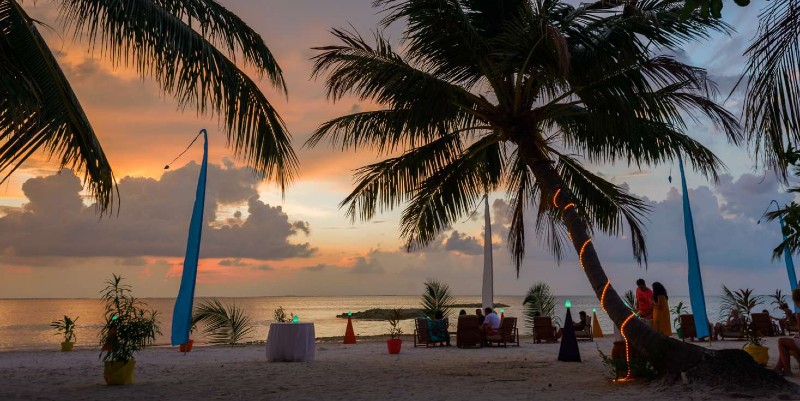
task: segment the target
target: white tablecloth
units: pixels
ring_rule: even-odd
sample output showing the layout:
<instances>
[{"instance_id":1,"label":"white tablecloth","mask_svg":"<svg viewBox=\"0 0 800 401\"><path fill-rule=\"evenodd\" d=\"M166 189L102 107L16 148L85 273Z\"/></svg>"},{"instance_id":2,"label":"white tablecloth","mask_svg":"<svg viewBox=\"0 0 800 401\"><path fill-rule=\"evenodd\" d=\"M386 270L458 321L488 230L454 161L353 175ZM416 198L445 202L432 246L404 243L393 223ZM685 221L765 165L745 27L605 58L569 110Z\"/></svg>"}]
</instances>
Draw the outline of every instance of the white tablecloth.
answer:
<instances>
[{"instance_id":1,"label":"white tablecloth","mask_svg":"<svg viewBox=\"0 0 800 401\"><path fill-rule=\"evenodd\" d=\"M313 323L271 323L266 343L266 356L268 361L307 362L315 361L315 332Z\"/></svg>"}]
</instances>

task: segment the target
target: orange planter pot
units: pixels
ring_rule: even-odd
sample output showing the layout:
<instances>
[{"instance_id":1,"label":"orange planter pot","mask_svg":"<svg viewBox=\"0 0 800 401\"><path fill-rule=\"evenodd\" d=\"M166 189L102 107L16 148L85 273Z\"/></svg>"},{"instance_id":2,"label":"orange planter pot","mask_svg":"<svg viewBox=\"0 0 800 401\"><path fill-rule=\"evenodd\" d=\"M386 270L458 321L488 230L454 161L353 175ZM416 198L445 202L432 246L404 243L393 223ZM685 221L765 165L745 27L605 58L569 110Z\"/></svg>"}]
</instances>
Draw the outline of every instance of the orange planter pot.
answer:
<instances>
[{"instance_id":1,"label":"orange planter pot","mask_svg":"<svg viewBox=\"0 0 800 401\"><path fill-rule=\"evenodd\" d=\"M193 344L193 340L191 339L190 338L186 344L181 344L179 347L179 351L182 352L190 352L192 349Z\"/></svg>"}]
</instances>

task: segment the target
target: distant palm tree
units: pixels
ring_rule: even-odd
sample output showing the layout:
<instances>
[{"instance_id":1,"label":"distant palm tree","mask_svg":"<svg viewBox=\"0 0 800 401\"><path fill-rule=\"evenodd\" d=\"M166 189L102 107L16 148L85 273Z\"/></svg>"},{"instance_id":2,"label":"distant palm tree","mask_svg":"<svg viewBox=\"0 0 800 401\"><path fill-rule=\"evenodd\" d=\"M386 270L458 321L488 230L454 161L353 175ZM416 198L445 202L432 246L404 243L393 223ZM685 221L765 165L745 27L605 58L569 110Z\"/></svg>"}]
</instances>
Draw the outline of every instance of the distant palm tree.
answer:
<instances>
[{"instance_id":1,"label":"distant palm tree","mask_svg":"<svg viewBox=\"0 0 800 401\"><path fill-rule=\"evenodd\" d=\"M447 284L434 280L429 280L424 283L425 290L422 296L422 309L424 314L429 318L434 319L437 312L441 312L445 318L449 317L454 300L449 287Z\"/></svg>"},{"instance_id":2,"label":"distant palm tree","mask_svg":"<svg viewBox=\"0 0 800 401\"><path fill-rule=\"evenodd\" d=\"M549 317L555 323L559 325L561 324L560 318L555 314L556 300L549 285L542 282L537 282L529 288L523 301L523 312L526 323L529 327L533 328L534 317L540 316Z\"/></svg>"},{"instance_id":3,"label":"distant palm tree","mask_svg":"<svg viewBox=\"0 0 800 401\"><path fill-rule=\"evenodd\" d=\"M243 310L234 304L224 304L218 299L202 300L195 308L192 320L192 327L199 323L204 323L203 333L209 336L209 342L212 344L222 344L235 345L247 337L253 330L251 318L245 314Z\"/></svg>"},{"instance_id":4,"label":"distant palm tree","mask_svg":"<svg viewBox=\"0 0 800 401\"><path fill-rule=\"evenodd\" d=\"M114 64L136 68L143 78L154 78L163 93L176 99L181 109L191 107L200 113L218 116L228 136L229 145L264 178L276 180L282 188L292 179L297 167L297 160L290 143L290 137L281 118L254 81L236 65L236 56L261 76L265 75L276 88L286 91L281 69L259 35L234 14L213 0L135 0L123 1L101 0L54 0L66 30L88 41L90 46ZM49 157L56 157L62 166L83 171L85 180L101 212L112 206L115 184L113 172L93 129L52 51L38 31L44 23L31 19L19 0L0 0L0 172L5 180L30 157L41 149Z\"/></svg>"},{"instance_id":5,"label":"distant palm tree","mask_svg":"<svg viewBox=\"0 0 800 401\"><path fill-rule=\"evenodd\" d=\"M597 298L605 292L604 305L615 324L623 329L642 356L671 355L653 362L677 370L703 359L704 350L662 337L634 318L605 275L590 238L593 232L620 234L627 224L635 258L645 264L647 255L641 222L648 206L623 188L590 171L583 163L624 162L639 167L672 163L680 155L701 172L715 179L722 162L708 149L685 134L686 115L707 117L734 143L743 138L735 117L709 99L716 89L704 70L656 53L673 50L690 41L705 37L710 30L728 32L728 27L720 21L692 15L681 19L683 1L643 0L612 11L615 2L598 2L575 7L558 0L377 0L385 14L383 25L406 23L402 53L398 53L378 30L371 44L355 32L335 28L332 33L341 43L318 48L313 76L326 78L328 96L335 101L349 94L378 104L381 108L338 117L321 125L307 143L311 147L326 139L345 149L372 149L389 158L363 167L356 172L357 185L342 204L351 218L370 219L378 213L407 203L401 218L401 234L410 250L427 244L472 211L486 191L506 190L511 206L511 224L508 242L518 270L527 244L524 219L530 209L536 214L536 230L560 260L565 240L573 245Z\"/></svg>"}]
</instances>

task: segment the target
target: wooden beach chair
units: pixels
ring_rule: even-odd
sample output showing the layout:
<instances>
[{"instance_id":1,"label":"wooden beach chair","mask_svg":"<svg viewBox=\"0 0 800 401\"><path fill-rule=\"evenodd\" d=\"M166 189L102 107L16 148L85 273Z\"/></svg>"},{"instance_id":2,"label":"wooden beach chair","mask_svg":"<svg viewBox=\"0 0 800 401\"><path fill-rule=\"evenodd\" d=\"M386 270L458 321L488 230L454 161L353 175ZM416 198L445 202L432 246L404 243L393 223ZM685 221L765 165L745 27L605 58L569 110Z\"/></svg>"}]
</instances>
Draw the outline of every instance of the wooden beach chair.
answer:
<instances>
[{"instance_id":1,"label":"wooden beach chair","mask_svg":"<svg viewBox=\"0 0 800 401\"><path fill-rule=\"evenodd\" d=\"M691 339L692 342L694 342L697 336L696 328L694 319L693 314L684 314L680 316L680 322L682 334L682 340Z\"/></svg>"},{"instance_id":2,"label":"wooden beach chair","mask_svg":"<svg viewBox=\"0 0 800 401\"><path fill-rule=\"evenodd\" d=\"M475 346L482 347L483 341L482 334L480 328L479 317L475 315L463 315L458 318L457 324L456 339L457 347L464 348Z\"/></svg>"},{"instance_id":3,"label":"wooden beach chair","mask_svg":"<svg viewBox=\"0 0 800 401\"><path fill-rule=\"evenodd\" d=\"M772 319L768 313L751 313L751 325L754 331L762 336L774 336L776 335Z\"/></svg>"},{"instance_id":4,"label":"wooden beach chair","mask_svg":"<svg viewBox=\"0 0 800 401\"><path fill-rule=\"evenodd\" d=\"M498 331L498 334L486 336L486 339L489 344L496 343L499 347L501 344L505 348L508 344L520 346L518 330L516 326L517 318L513 317L506 317L501 320L500 327Z\"/></svg>"},{"instance_id":5,"label":"wooden beach chair","mask_svg":"<svg viewBox=\"0 0 800 401\"><path fill-rule=\"evenodd\" d=\"M576 340L587 340L593 342L592 325L592 317L588 315L587 319L587 323L584 330L579 331L575 330Z\"/></svg>"},{"instance_id":6,"label":"wooden beach chair","mask_svg":"<svg viewBox=\"0 0 800 401\"><path fill-rule=\"evenodd\" d=\"M425 345L426 347L435 346L438 344L443 344L450 345L449 332L445 335L445 339L434 341L430 332L427 318L415 318L414 343L414 347ZM444 323L445 327L449 326L449 322L448 319L444 319Z\"/></svg>"},{"instance_id":7,"label":"wooden beach chair","mask_svg":"<svg viewBox=\"0 0 800 401\"><path fill-rule=\"evenodd\" d=\"M558 329L552 324L552 318L544 316L533 317L533 337L534 343L549 342L557 342L556 334Z\"/></svg>"}]
</instances>

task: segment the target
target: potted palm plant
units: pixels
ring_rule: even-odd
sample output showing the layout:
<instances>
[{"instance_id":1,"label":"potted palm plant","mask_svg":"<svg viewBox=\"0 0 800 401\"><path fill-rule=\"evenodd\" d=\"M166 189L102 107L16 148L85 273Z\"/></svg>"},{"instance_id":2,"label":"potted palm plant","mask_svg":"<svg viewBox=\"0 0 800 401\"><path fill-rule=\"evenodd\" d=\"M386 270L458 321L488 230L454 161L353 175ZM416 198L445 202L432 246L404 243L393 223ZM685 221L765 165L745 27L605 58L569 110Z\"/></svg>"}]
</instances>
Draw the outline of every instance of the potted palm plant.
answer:
<instances>
[{"instance_id":1,"label":"potted palm plant","mask_svg":"<svg viewBox=\"0 0 800 401\"><path fill-rule=\"evenodd\" d=\"M72 350L76 339L76 336L74 332L75 327L75 323L78 318L72 319L68 316L64 315L63 319L52 322L50 326L56 329L58 335L64 335L64 340L61 344L61 352L67 352Z\"/></svg>"},{"instance_id":2,"label":"potted palm plant","mask_svg":"<svg viewBox=\"0 0 800 401\"><path fill-rule=\"evenodd\" d=\"M387 340L387 344L388 350L390 354L399 354L401 350L402 343L402 339L396 337L402 334L402 330L399 326L401 318L401 311L398 309L394 309L388 321L390 327L389 330L390 339Z\"/></svg>"},{"instance_id":3,"label":"potted palm plant","mask_svg":"<svg viewBox=\"0 0 800 401\"><path fill-rule=\"evenodd\" d=\"M160 332L156 317L157 312L148 309L146 304L133 297L130 286L122 284L122 276L113 275L113 279L107 282L107 287L103 290L101 299L105 302L104 325L100 334L101 343L104 347L100 355L104 362L104 379L108 385L116 385L129 384L133 382L135 363L134 354L152 343Z\"/></svg>"},{"instance_id":4,"label":"potted palm plant","mask_svg":"<svg viewBox=\"0 0 800 401\"><path fill-rule=\"evenodd\" d=\"M753 327L751 316L752 312L756 307L764 302L764 297L753 294L753 290L748 288L732 291L723 285L723 298L720 309L722 314L726 316L729 314L731 309L738 309L743 318L742 326L743 328L743 334L747 342L743 348L756 362L762 365L766 365L769 361L768 347L763 347L763 336Z\"/></svg>"},{"instance_id":5,"label":"potted palm plant","mask_svg":"<svg viewBox=\"0 0 800 401\"><path fill-rule=\"evenodd\" d=\"M689 313L688 307L684 306L683 302L679 302L677 305L670 309L670 313L676 317L673 320L673 325L679 338L683 339L683 329L681 323L681 315Z\"/></svg>"}]
</instances>

